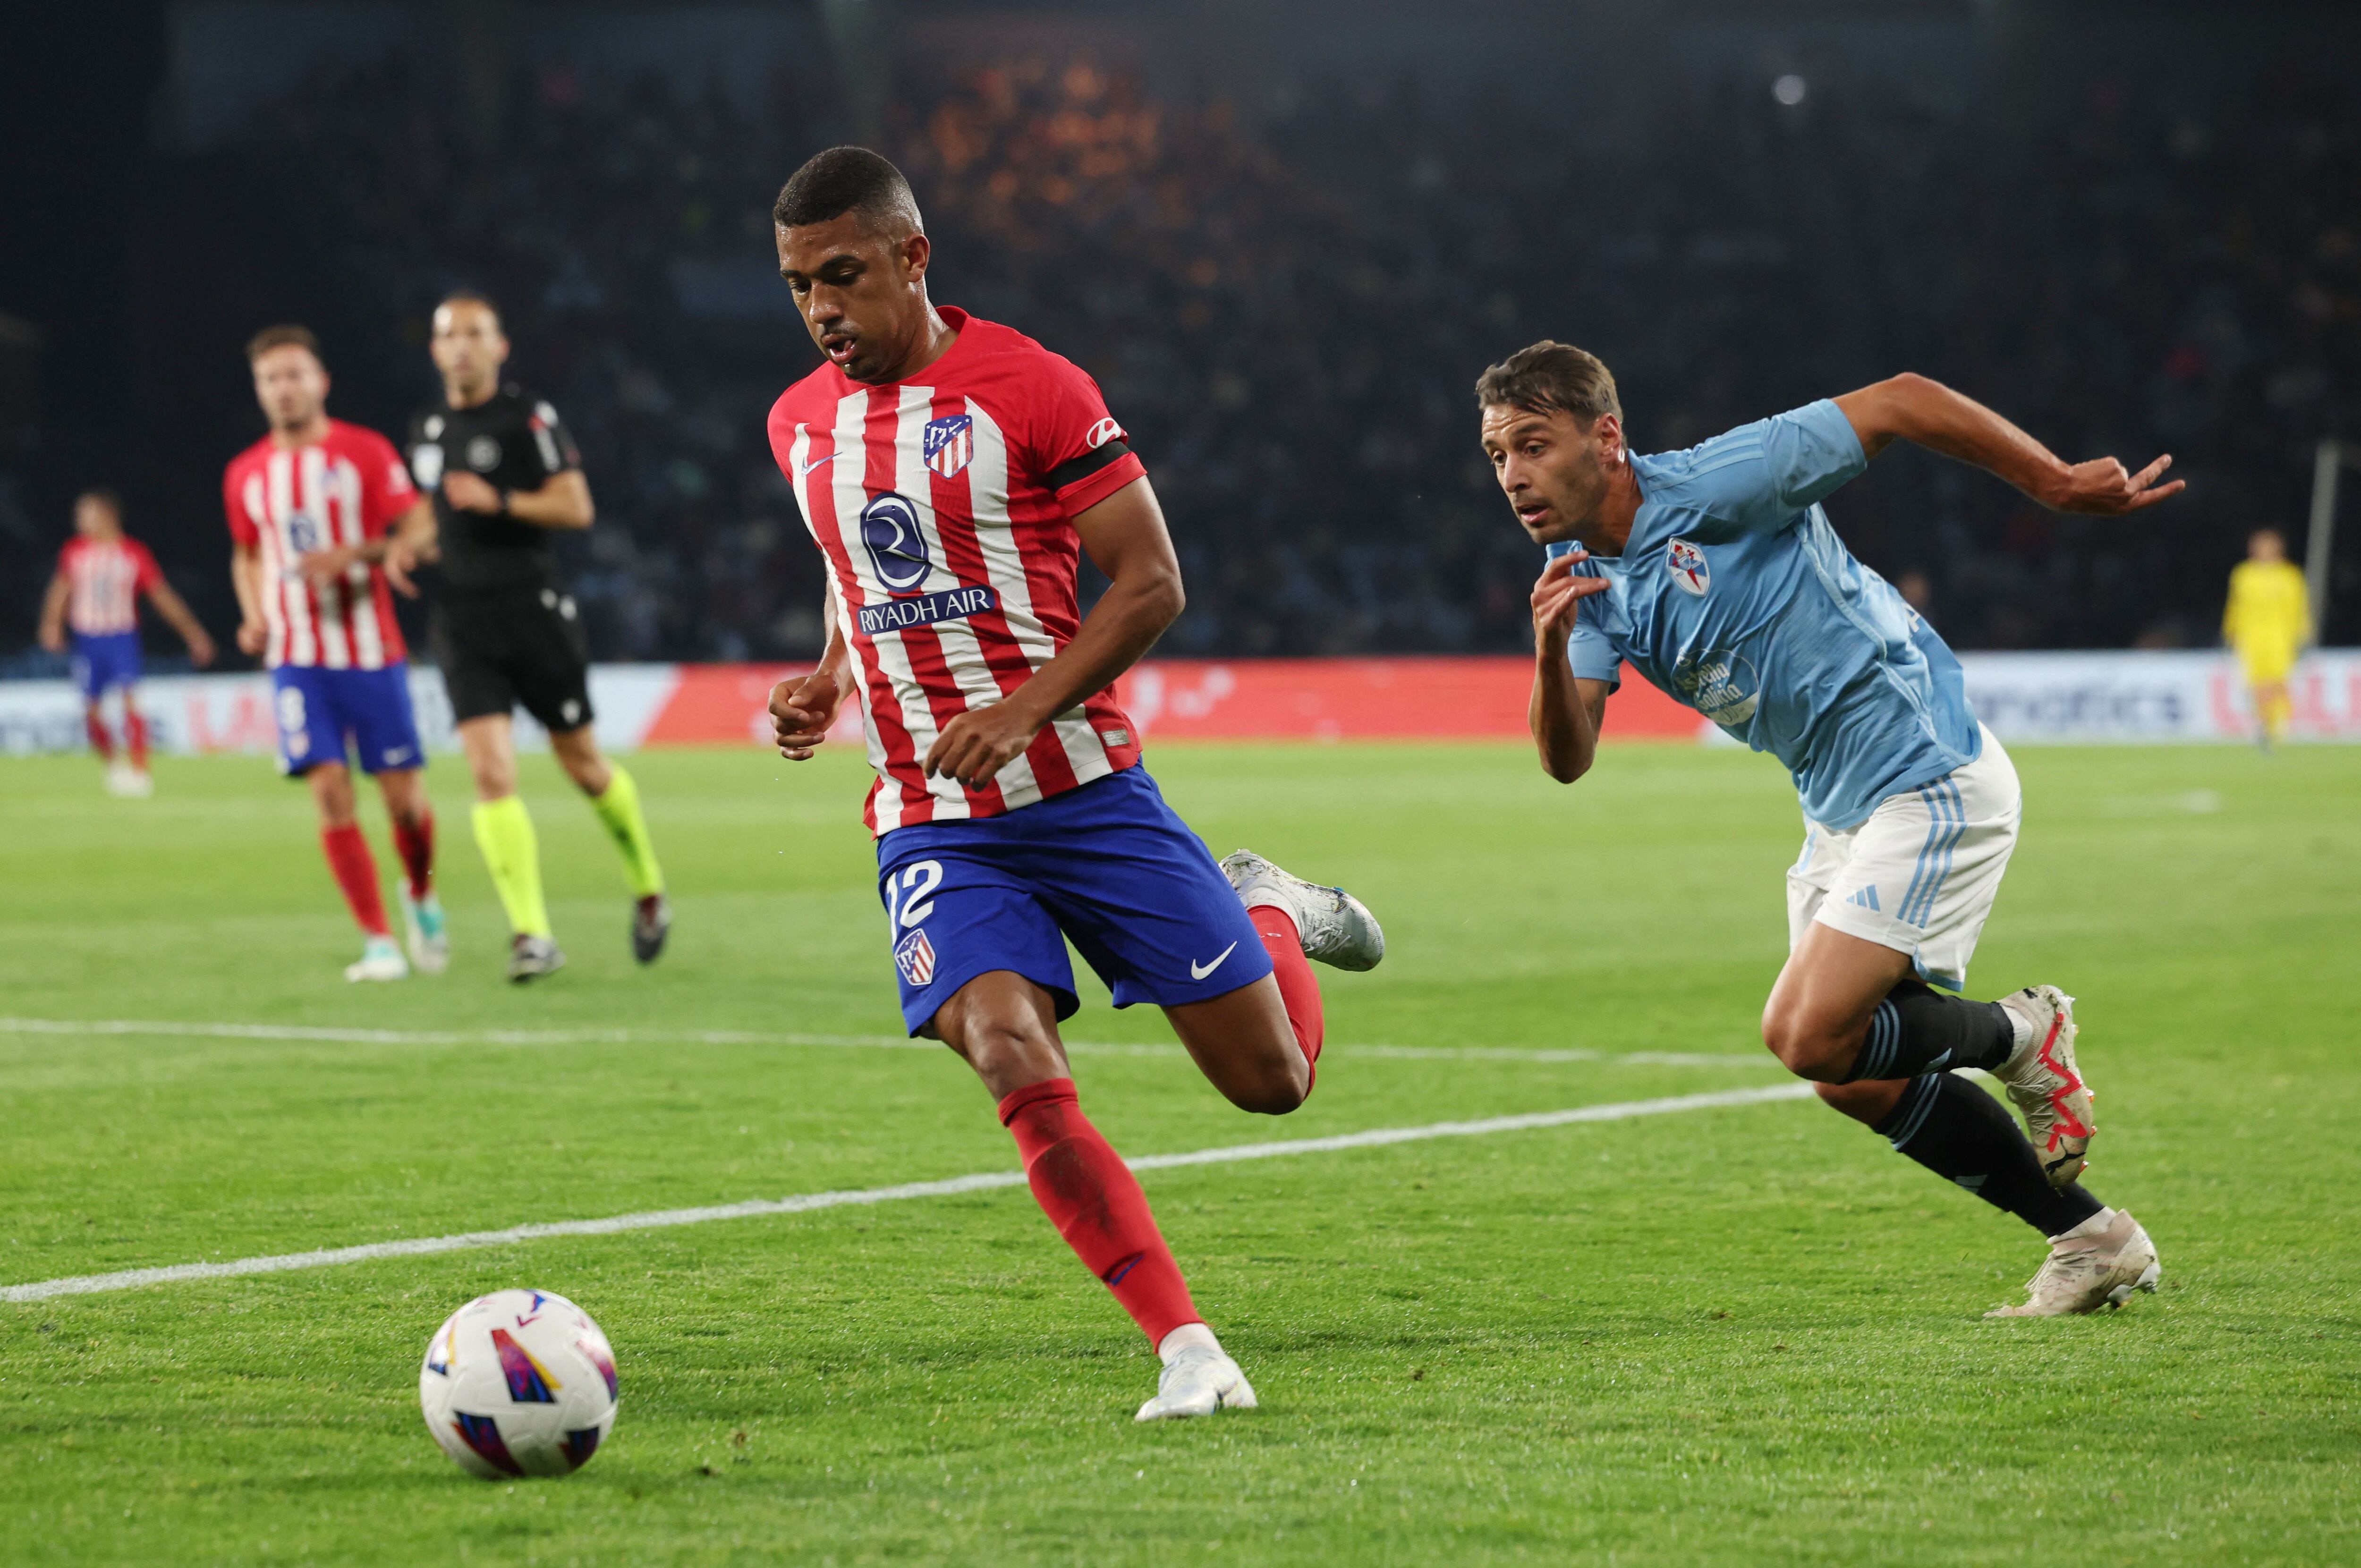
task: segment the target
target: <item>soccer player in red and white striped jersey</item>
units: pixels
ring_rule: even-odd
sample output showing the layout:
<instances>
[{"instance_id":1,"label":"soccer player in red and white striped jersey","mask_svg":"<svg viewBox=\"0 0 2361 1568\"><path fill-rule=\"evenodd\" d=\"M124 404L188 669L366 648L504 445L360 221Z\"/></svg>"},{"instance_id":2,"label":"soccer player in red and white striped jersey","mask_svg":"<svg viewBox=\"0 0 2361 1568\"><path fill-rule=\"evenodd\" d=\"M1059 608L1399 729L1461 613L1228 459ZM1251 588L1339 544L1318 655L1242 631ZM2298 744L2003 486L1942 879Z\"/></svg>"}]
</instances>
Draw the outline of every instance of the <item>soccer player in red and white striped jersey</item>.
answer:
<instances>
[{"instance_id":1,"label":"soccer player in red and white striped jersey","mask_svg":"<svg viewBox=\"0 0 2361 1568\"><path fill-rule=\"evenodd\" d=\"M1358 902L1242 851L1219 864L1161 798L1111 685L1172 622L1183 604L1178 561L1145 470L1090 377L1019 333L928 302L929 248L909 186L888 160L858 148L818 154L788 181L774 212L781 270L827 362L781 396L769 417L773 450L829 568L829 643L816 673L776 687L771 704L783 755L807 759L848 696L860 700L875 781L867 806L907 1029L948 1043L980 1075L1018 1145L1037 1201L1146 1333L1165 1365L1140 1420L1252 1407L1252 1387L1202 1319L1134 1176L1080 1110L1056 1025L1077 1009L1068 938L1112 987L1115 1004L1159 1003L1209 1080L1242 1109L1284 1114L1309 1095L1322 1041L1321 997L1306 958L1367 970L1382 957L1383 934ZM1086 619L1077 609L1076 564L1085 551L1111 582Z\"/></svg>"},{"instance_id":2,"label":"soccer player in red and white striped jersey","mask_svg":"<svg viewBox=\"0 0 2361 1568\"><path fill-rule=\"evenodd\" d=\"M71 640L74 679L84 699L87 734L104 767L109 792L137 797L151 794L148 726L137 707L136 685L142 671L137 601L144 595L187 643L192 663L203 668L215 656L213 641L164 576L146 546L124 533L119 499L111 490L93 489L76 499L76 536L64 546L44 602L38 636L44 649L65 652ZM104 695L112 688L121 691L126 760L118 763L103 708Z\"/></svg>"},{"instance_id":3,"label":"soccer player in red and white striped jersey","mask_svg":"<svg viewBox=\"0 0 2361 1568\"><path fill-rule=\"evenodd\" d=\"M270 668L283 772L308 779L321 816L323 850L366 940L363 956L345 972L355 981L405 979L412 962L432 973L448 958L442 912L432 888L434 817L419 773L425 762L409 696L406 648L390 591L414 593L406 574L433 533L432 514L392 443L375 432L328 418L324 405L330 383L313 334L297 325L262 331L247 347L258 399L271 425L269 434L231 461L224 477L224 500L234 547L232 574L244 615L238 644ZM346 747L379 783L405 873L401 900L411 947L408 963L391 935L371 853L356 818Z\"/></svg>"}]
</instances>

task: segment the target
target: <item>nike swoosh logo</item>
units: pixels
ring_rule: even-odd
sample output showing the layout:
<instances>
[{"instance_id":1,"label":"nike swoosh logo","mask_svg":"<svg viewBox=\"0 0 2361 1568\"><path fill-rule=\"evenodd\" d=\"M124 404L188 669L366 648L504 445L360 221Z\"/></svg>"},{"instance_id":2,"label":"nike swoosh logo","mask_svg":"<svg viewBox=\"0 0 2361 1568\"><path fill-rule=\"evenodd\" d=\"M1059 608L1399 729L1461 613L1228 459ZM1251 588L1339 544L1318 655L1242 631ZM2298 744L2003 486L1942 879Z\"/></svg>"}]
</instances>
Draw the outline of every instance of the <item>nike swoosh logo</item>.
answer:
<instances>
[{"instance_id":1,"label":"nike swoosh logo","mask_svg":"<svg viewBox=\"0 0 2361 1568\"><path fill-rule=\"evenodd\" d=\"M1191 979L1201 981L1210 975L1222 965L1235 948L1238 944L1235 941L1210 963L1201 965L1192 960L1191 964Z\"/></svg>"},{"instance_id":2,"label":"nike swoosh logo","mask_svg":"<svg viewBox=\"0 0 2361 1568\"><path fill-rule=\"evenodd\" d=\"M798 478L807 477L818 467L833 461L838 454L831 453L798 466Z\"/></svg>"}]
</instances>

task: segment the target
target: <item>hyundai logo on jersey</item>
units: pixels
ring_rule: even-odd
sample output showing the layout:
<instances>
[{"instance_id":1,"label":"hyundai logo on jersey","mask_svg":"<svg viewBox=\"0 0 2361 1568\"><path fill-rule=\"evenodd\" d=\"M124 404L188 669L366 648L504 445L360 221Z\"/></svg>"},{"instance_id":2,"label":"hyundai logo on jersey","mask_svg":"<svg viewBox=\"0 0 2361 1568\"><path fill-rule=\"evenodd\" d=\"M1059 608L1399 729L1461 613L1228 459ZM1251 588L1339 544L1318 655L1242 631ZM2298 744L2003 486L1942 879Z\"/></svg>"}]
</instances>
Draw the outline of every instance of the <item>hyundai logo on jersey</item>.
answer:
<instances>
[{"instance_id":1,"label":"hyundai logo on jersey","mask_svg":"<svg viewBox=\"0 0 2361 1568\"><path fill-rule=\"evenodd\" d=\"M968 466L973 455L972 418L965 413L933 420L923 428L923 458L929 468L945 478L956 476Z\"/></svg>"},{"instance_id":2,"label":"hyundai logo on jersey","mask_svg":"<svg viewBox=\"0 0 2361 1568\"><path fill-rule=\"evenodd\" d=\"M906 628L963 618L998 608L995 596L992 588L979 586L950 589L908 598L897 598L880 605L861 606L856 614L861 633L871 638Z\"/></svg>"},{"instance_id":3,"label":"hyundai logo on jersey","mask_svg":"<svg viewBox=\"0 0 2361 1568\"><path fill-rule=\"evenodd\" d=\"M1703 597L1710 587L1710 573L1704 552L1699 546L1684 539L1675 538L1667 545L1666 557L1674 584L1692 596Z\"/></svg>"},{"instance_id":4,"label":"hyundai logo on jersey","mask_svg":"<svg viewBox=\"0 0 2361 1568\"><path fill-rule=\"evenodd\" d=\"M930 571L928 552L913 501L890 490L875 496L860 512L861 534L879 580L892 592L905 592L919 587Z\"/></svg>"}]
</instances>

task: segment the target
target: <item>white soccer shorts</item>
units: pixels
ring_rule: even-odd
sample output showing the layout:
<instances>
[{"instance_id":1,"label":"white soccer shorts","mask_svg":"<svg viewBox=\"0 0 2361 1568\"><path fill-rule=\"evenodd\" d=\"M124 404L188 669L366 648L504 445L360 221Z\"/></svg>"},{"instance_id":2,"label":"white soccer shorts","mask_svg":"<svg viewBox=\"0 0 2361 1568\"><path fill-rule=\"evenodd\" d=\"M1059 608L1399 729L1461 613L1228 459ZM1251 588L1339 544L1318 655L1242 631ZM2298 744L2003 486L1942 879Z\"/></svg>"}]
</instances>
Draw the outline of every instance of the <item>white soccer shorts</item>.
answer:
<instances>
[{"instance_id":1,"label":"white soccer shorts","mask_svg":"<svg viewBox=\"0 0 2361 1568\"><path fill-rule=\"evenodd\" d=\"M1980 726L1983 747L1977 760L1932 783L1888 797L1857 828L1842 831L1806 819L1806 834L1799 859L1787 874L1791 951L1813 921L1912 956L1917 974L1930 984L1962 989L1970 959L1990 912L2019 832L2023 801L2014 764L1992 731Z\"/></svg>"}]
</instances>

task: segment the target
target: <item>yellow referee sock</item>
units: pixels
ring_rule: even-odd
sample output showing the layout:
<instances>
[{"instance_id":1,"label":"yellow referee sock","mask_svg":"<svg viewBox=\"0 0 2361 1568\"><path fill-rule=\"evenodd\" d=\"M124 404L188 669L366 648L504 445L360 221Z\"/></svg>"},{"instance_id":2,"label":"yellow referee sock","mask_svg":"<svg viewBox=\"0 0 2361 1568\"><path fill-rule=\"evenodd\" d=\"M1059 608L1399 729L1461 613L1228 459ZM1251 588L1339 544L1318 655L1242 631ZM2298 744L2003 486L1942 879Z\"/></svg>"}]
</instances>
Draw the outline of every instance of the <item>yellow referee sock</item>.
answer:
<instances>
[{"instance_id":1,"label":"yellow referee sock","mask_svg":"<svg viewBox=\"0 0 2361 1568\"><path fill-rule=\"evenodd\" d=\"M614 840L623 859L626 882L635 897L644 898L661 893L665 885L644 821L635 781L622 766L609 762L610 783L605 793L588 797L592 807Z\"/></svg>"},{"instance_id":2,"label":"yellow referee sock","mask_svg":"<svg viewBox=\"0 0 2361 1568\"><path fill-rule=\"evenodd\" d=\"M546 938L553 935L544 900L538 863L537 838L532 820L520 796L512 795L495 801L475 805L472 818L475 836L514 932Z\"/></svg>"}]
</instances>

